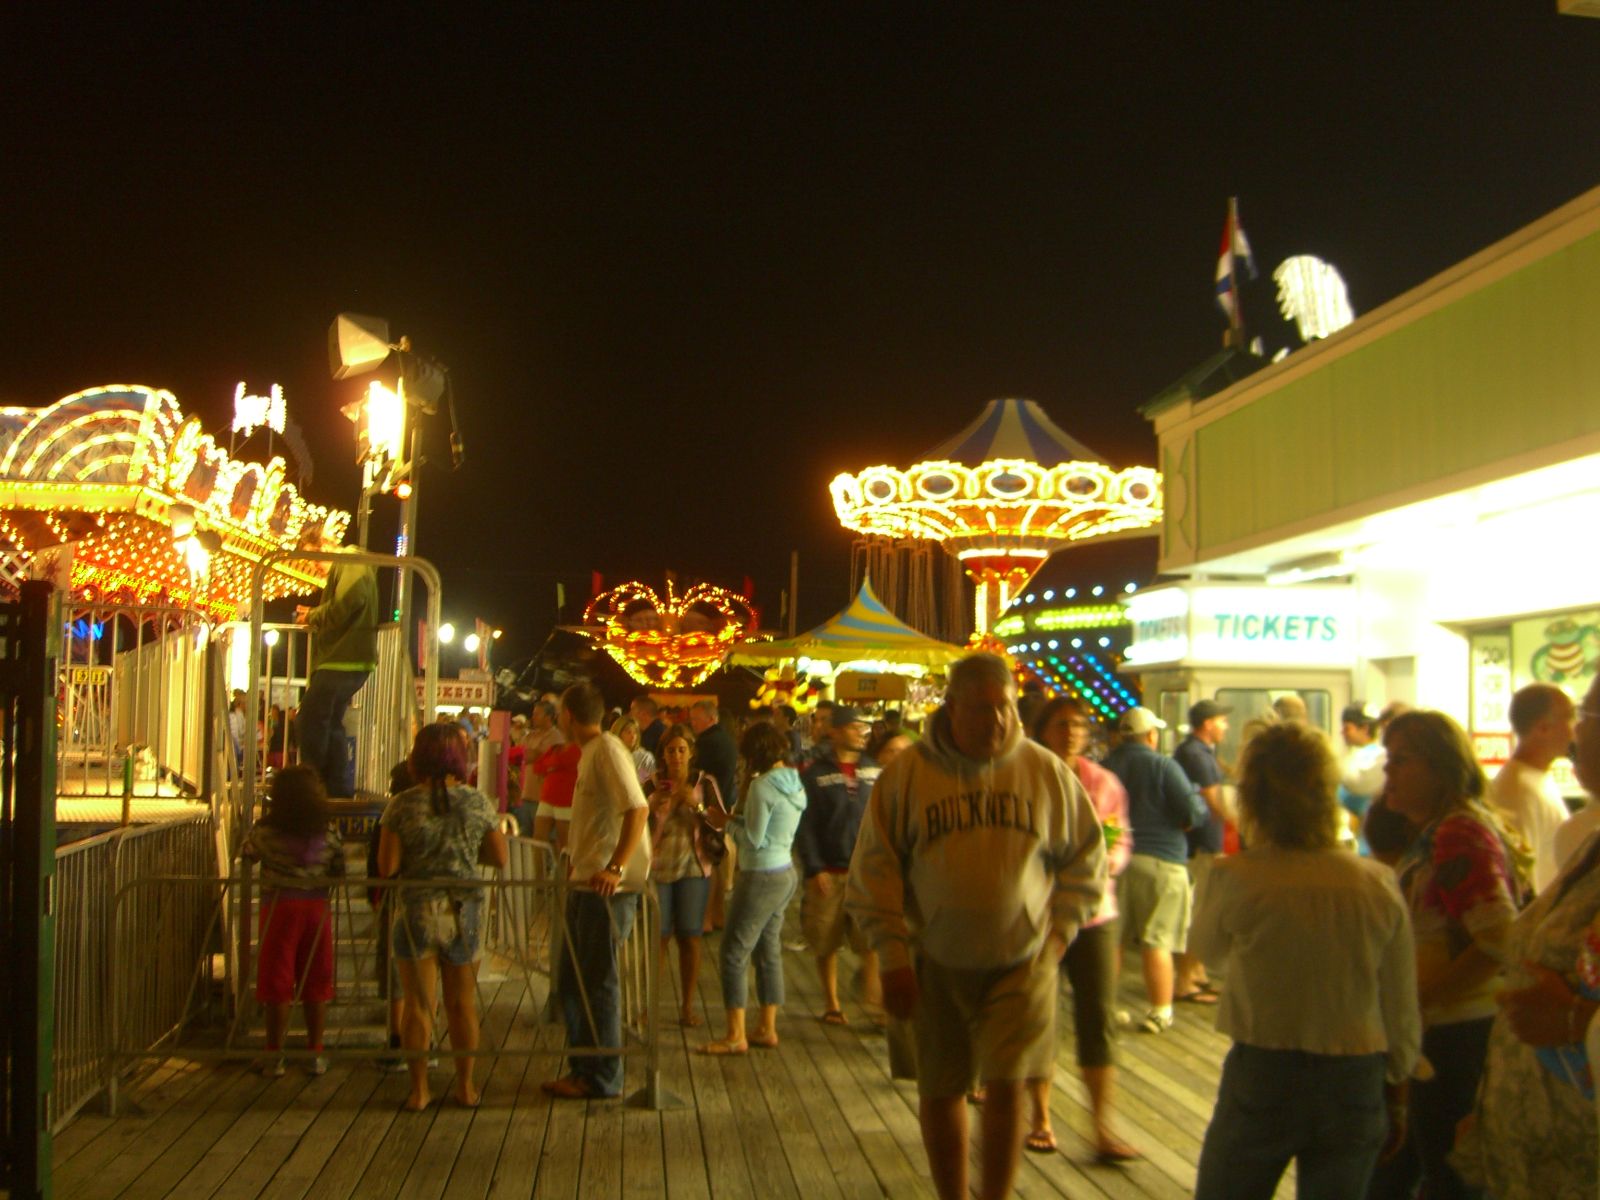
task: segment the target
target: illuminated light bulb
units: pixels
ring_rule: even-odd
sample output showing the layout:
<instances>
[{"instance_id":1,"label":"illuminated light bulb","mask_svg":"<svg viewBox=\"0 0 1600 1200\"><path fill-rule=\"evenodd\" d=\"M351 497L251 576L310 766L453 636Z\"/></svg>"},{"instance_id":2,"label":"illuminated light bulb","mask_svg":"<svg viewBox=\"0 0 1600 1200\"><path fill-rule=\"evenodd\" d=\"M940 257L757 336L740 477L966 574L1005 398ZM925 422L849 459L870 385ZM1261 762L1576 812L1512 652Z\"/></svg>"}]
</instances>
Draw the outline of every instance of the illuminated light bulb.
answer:
<instances>
[{"instance_id":1,"label":"illuminated light bulb","mask_svg":"<svg viewBox=\"0 0 1600 1200\"><path fill-rule=\"evenodd\" d=\"M453 642L456 631L454 625L449 622L444 622L439 627L437 631L437 638L440 643L445 644L449 644Z\"/></svg>"},{"instance_id":2,"label":"illuminated light bulb","mask_svg":"<svg viewBox=\"0 0 1600 1200\"><path fill-rule=\"evenodd\" d=\"M1137 585L1133 582L1129 582L1123 589L1126 594L1133 594L1137 589Z\"/></svg>"},{"instance_id":3,"label":"illuminated light bulb","mask_svg":"<svg viewBox=\"0 0 1600 1200\"><path fill-rule=\"evenodd\" d=\"M266 646L270 647L274 647L279 644L281 637L280 631L276 629L267 629L263 635L263 641Z\"/></svg>"},{"instance_id":4,"label":"illuminated light bulb","mask_svg":"<svg viewBox=\"0 0 1600 1200\"><path fill-rule=\"evenodd\" d=\"M1096 597L1103 595L1104 591L1104 587L1100 585L1096 585L1091 589L1091 594Z\"/></svg>"},{"instance_id":5,"label":"illuminated light bulb","mask_svg":"<svg viewBox=\"0 0 1600 1200\"><path fill-rule=\"evenodd\" d=\"M475 632L467 635L463 641L463 649L470 654L477 652L481 644L481 637Z\"/></svg>"},{"instance_id":6,"label":"illuminated light bulb","mask_svg":"<svg viewBox=\"0 0 1600 1200\"><path fill-rule=\"evenodd\" d=\"M1076 598L1077 593L1076 588L1068 588L1064 593L1064 597L1068 599Z\"/></svg>"}]
</instances>

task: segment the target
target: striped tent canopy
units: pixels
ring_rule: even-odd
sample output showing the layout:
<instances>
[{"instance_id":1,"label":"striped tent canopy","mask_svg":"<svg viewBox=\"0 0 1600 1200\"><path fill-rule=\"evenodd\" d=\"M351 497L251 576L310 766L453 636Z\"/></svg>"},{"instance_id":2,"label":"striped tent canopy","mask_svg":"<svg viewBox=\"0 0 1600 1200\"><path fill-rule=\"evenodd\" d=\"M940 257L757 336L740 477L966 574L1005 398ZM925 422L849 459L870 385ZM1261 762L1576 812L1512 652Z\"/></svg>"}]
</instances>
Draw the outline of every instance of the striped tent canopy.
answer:
<instances>
[{"instance_id":1,"label":"striped tent canopy","mask_svg":"<svg viewBox=\"0 0 1600 1200\"><path fill-rule=\"evenodd\" d=\"M990 400L981 415L967 427L923 456L927 462L952 462L972 466L995 460L1017 460L1049 466L1067 462L1103 462L1102 457L1061 429L1049 418L1035 401L1023 399Z\"/></svg>"},{"instance_id":2,"label":"striped tent canopy","mask_svg":"<svg viewBox=\"0 0 1600 1200\"><path fill-rule=\"evenodd\" d=\"M894 663L915 664L935 668L955 662L968 652L965 648L928 637L896 618L873 592L869 581L863 581L862 587L848 607L810 631L789 639L771 642L749 641L733 646L729 656L730 664L767 664L803 656L838 663L862 660L879 660Z\"/></svg>"}]
</instances>

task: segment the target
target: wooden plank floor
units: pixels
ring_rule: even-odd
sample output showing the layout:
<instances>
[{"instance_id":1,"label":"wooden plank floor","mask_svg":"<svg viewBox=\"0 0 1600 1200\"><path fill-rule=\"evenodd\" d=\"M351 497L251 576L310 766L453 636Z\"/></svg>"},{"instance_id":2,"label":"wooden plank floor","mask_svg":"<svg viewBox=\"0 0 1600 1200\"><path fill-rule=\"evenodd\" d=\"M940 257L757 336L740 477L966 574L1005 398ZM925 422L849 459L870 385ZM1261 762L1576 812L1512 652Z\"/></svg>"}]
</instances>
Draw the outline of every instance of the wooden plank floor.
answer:
<instances>
[{"instance_id":1,"label":"wooden plank floor","mask_svg":"<svg viewBox=\"0 0 1600 1200\"><path fill-rule=\"evenodd\" d=\"M807 955L785 952L789 995L780 1020L781 1047L739 1059L708 1059L691 1051L722 1027L715 937L706 938L698 1001L705 1025L690 1031L677 1026L673 984L663 990L663 1084L687 1106L658 1113L614 1102L550 1103L537 1085L557 1072L556 1057L500 1057L479 1062L484 1104L477 1112L442 1105L420 1115L399 1112L407 1081L365 1063L337 1063L320 1079L292 1066L284 1079L268 1080L244 1067L165 1061L131 1090L129 1112L115 1119L87 1112L62 1131L55 1141L56 1195L74 1200L268 1200L578 1200L666 1196L685 1200L931 1197L918 1128L914 1085L889 1080L885 1038L873 1034L859 1006L849 1002L850 1028L822 1026L816 971ZM1122 1131L1147 1157L1123 1169L1092 1163L1087 1098L1074 1065L1070 1032L1064 1029L1052 1092L1053 1121L1061 1149L1052 1155L1025 1154L1017 1191L1022 1197L1130 1200L1188 1197L1227 1042L1211 1028L1213 1009L1180 1005L1176 1027L1160 1037L1129 1032L1121 1037L1118 1106ZM484 1045L560 1048L562 1031L536 1023L534 997L518 983L485 986ZM1124 982L1124 1007L1142 1012L1137 980ZM448 1058L432 1080L438 1093L448 1087ZM1062 1000L1062 1025L1070 1025L1070 1004ZM1278 1195L1293 1195L1288 1177Z\"/></svg>"}]
</instances>

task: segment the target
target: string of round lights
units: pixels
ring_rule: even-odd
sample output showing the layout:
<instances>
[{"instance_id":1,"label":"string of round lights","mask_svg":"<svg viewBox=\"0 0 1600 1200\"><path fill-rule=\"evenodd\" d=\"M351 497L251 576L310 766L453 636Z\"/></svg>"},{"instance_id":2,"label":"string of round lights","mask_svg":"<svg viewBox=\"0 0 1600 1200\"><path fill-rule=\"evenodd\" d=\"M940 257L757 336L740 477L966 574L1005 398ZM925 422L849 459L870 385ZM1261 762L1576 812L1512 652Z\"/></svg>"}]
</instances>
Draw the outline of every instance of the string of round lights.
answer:
<instances>
[{"instance_id":1,"label":"string of round lights","mask_svg":"<svg viewBox=\"0 0 1600 1200\"><path fill-rule=\"evenodd\" d=\"M987 633L1054 551L1087 540L1148 533L1162 520L1162 478L1154 468L1138 466L1119 469L1088 457L1092 452L1056 428L1032 400L993 401L975 423L927 460L904 469L882 465L836 476L829 486L837 517L846 528L869 537L891 540L919 539L937 542L958 559L976 587L976 632Z\"/></svg>"}]
</instances>

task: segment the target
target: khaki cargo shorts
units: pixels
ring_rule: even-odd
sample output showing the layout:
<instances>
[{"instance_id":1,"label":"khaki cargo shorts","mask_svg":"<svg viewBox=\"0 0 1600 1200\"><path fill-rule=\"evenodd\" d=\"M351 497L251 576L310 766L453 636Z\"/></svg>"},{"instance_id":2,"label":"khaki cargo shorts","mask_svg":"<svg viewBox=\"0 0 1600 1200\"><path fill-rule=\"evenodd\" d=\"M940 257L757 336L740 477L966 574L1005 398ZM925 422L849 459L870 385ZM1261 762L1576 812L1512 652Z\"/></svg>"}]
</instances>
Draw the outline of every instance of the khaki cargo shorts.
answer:
<instances>
[{"instance_id":1,"label":"khaki cargo shorts","mask_svg":"<svg viewBox=\"0 0 1600 1200\"><path fill-rule=\"evenodd\" d=\"M918 999L913 1018L916 1036L919 1095L925 1098L947 1098L965 1094L977 1083L1014 1081L1051 1076L1055 1051L1055 1023L1059 969L1047 940L1039 955L1009 967L986 970L950 969L919 955L917 967Z\"/></svg>"},{"instance_id":2,"label":"khaki cargo shorts","mask_svg":"<svg viewBox=\"0 0 1600 1200\"><path fill-rule=\"evenodd\" d=\"M1186 946L1191 910L1192 886L1187 866L1135 853L1117 882L1117 898L1123 930L1124 945L1133 948L1182 952Z\"/></svg>"}]
</instances>

